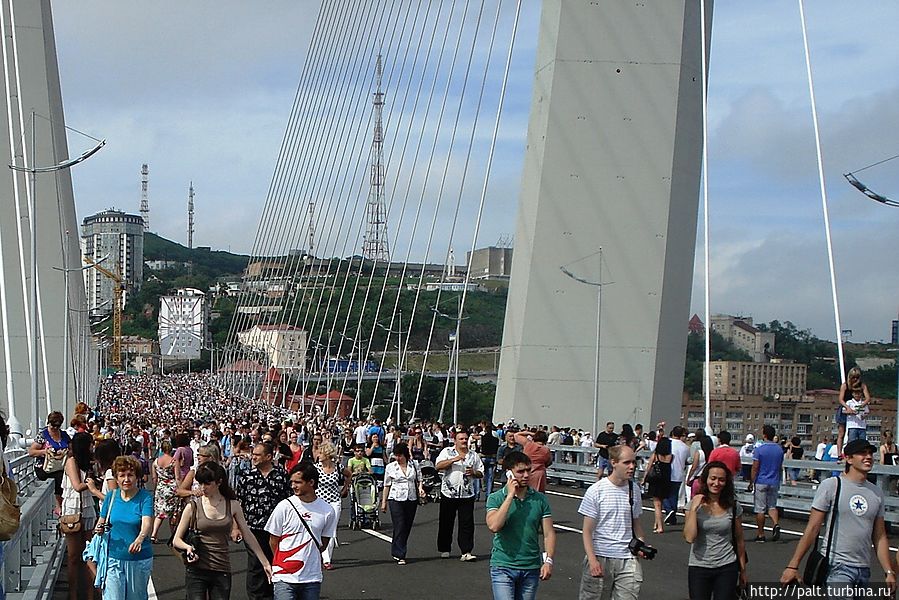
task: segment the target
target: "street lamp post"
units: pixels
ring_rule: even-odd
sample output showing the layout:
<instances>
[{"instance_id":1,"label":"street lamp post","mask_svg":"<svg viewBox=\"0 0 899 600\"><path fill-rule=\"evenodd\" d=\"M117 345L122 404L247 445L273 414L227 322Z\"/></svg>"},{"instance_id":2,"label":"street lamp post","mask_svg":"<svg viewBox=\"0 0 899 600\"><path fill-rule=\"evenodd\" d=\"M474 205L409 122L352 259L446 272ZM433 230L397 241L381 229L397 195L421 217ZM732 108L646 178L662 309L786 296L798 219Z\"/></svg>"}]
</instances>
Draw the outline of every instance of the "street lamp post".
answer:
<instances>
[{"instance_id":1,"label":"street lamp post","mask_svg":"<svg viewBox=\"0 0 899 600\"><path fill-rule=\"evenodd\" d=\"M31 157L32 163L29 167L26 160L22 166L15 164L8 165L13 171L24 172L30 175L29 179L30 193L28 200L28 214L30 230L30 259L31 274L30 289L31 331L32 335L30 347L30 364L33 371L31 375L31 394L33 425L33 435L37 435L40 422L40 411L38 394L37 339L39 333L37 319L38 312L37 259L36 182L36 173L53 173L66 170L87 159L105 145L105 140L95 140L99 143L92 149L74 159L70 159L54 165L43 167L36 166L36 112L31 110ZM15 414L11 414L11 420L18 424ZM49 377L49 373L45 373L44 377Z\"/></svg>"},{"instance_id":2,"label":"street lamp post","mask_svg":"<svg viewBox=\"0 0 899 600\"><path fill-rule=\"evenodd\" d=\"M602 248L598 250L599 258L599 276L598 281L592 281L579 277L567 269L565 265L559 267L562 272L567 276L576 281L596 288L597 292L596 342L595 347L594 386L594 398L592 416L592 432L595 437L598 430L598 414L600 399L600 364L602 297L602 287L614 282L602 282Z\"/></svg>"},{"instance_id":3,"label":"street lamp post","mask_svg":"<svg viewBox=\"0 0 899 600\"><path fill-rule=\"evenodd\" d=\"M454 396L453 419L454 425L458 423L459 377L459 356L460 346L459 342L460 328L461 321L465 319L461 315L461 295L459 298L459 310L455 316L440 312L437 307L432 307L433 312L442 317L454 320L455 324L454 332L451 336L450 340L453 344L451 348L453 356L451 360L454 385ZM444 406L442 403L440 411L440 419L442 420ZM444 393L444 401L446 395Z\"/></svg>"},{"instance_id":4,"label":"street lamp post","mask_svg":"<svg viewBox=\"0 0 899 600\"><path fill-rule=\"evenodd\" d=\"M402 400L401 391L403 371L404 354L403 343L402 311L397 312L398 324L398 330L393 330L378 322L378 326L387 332L389 337L390 334L397 334L398 338L398 351L397 368L396 391L395 395L397 407L397 425L398 427L402 419ZM393 407L392 401L388 416L392 415Z\"/></svg>"}]
</instances>

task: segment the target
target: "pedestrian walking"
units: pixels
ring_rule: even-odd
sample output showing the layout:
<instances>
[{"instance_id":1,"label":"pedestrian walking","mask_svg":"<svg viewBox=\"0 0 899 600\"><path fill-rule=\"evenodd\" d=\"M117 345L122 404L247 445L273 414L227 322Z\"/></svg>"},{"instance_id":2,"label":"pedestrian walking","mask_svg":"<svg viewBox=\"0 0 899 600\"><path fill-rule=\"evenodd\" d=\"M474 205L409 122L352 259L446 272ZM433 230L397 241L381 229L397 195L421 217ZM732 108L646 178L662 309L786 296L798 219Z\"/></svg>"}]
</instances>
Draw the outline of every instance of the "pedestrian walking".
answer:
<instances>
[{"instance_id":1,"label":"pedestrian walking","mask_svg":"<svg viewBox=\"0 0 899 600\"><path fill-rule=\"evenodd\" d=\"M463 430L457 430L454 435L454 445L443 449L437 457L435 468L443 473L440 495L437 545L441 558L449 558L452 542L452 535L456 519L458 515L458 532L457 541L462 554L460 560L464 562L474 561L477 557L472 552L474 545L474 499L475 495L472 483L473 479L483 477L483 465L478 455L468 450L468 432Z\"/></svg>"},{"instance_id":2,"label":"pedestrian walking","mask_svg":"<svg viewBox=\"0 0 899 600\"><path fill-rule=\"evenodd\" d=\"M424 497L425 493L417 464L412 462L408 446L403 442L399 442L392 447L394 460L386 466L384 487L381 503L381 513L390 510L393 532L391 547L391 555L398 565L406 565L408 540L417 510L419 499Z\"/></svg>"}]
</instances>

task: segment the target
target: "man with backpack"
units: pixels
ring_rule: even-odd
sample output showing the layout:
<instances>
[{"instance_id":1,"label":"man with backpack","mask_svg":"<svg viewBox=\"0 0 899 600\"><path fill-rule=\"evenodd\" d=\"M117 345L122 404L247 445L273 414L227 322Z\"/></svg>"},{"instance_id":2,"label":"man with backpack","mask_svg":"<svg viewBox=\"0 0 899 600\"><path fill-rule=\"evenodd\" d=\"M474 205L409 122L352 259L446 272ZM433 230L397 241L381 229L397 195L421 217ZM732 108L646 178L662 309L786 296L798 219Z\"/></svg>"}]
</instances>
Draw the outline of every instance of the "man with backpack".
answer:
<instances>
[{"instance_id":1,"label":"man with backpack","mask_svg":"<svg viewBox=\"0 0 899 600\"><path fill-rule=\"evenodd\" d=\"M820 484L816 492L807 526L780 578L781 583L787 584L800 579L800 563L817 539L822 526L826 525L822 553L830 565L826 579L830 594L850 596L853 589L869 584L872 544L879 562L885 573L885 581L892 597L896 590L896 575L893 569L884 521L884 495L878 487L866 480L873 465L874 446L865 440L858 439L847 443L843 450L846 457L845 473L841 476L827 479ZM831 519L836 519L835 527L831 527ZM831 536L836 528L839 534Z\"/></svg>"}]
</instances>

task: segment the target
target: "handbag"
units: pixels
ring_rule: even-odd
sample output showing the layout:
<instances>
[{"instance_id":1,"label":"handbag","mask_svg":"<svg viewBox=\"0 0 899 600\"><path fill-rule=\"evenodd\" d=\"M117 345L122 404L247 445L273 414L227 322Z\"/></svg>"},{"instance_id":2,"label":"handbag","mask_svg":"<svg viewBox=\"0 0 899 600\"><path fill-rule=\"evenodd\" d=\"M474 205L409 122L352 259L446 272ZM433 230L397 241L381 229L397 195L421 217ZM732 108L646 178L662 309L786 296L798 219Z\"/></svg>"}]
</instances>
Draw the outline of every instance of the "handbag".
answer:
<instances>
[{"instance_id":1,"label":"handbag","mask_svg":"<svg viewBox=\"0 0 899 600\"><path fill-rule=\"evenodd\" d=\"M197 519L198 509L197 502L191 499L192 513L187 529L183 537L184 543L194 548L195 552L199 554L200 542L200 532L197 526ZM167 543L173 553L182 560L185 566L194 564L188 561L186 552L173 546L174 532L171 538ZM230 502L228 502L228 511L230 515ZM183 509L181 514L183 515Z\"/></svg>"},{"instance_id":2,"label":"handbag","mask_svg":"<svg viewBox=\"0 0 899 600\"><path fill-rule=\"evenodd\" d=\"M2 473L0 473L0 541L9 541L18 529L20 524L21 513L21 509L17 502L18 498L18 491L16 483L7 475L7 465L4 457L0 453L0 469L2 469Z\"/></svg>"},{"instance_id":3,"label":"handbag","mask_svg":"<svg viewBox=\"0 0 899 600\"><path fill-rule=\"evenodd\" d=\"M732 514L731 531L733 548L738 562L740 556L736 538L737 506L737 501L734 497L734 503L732 507ZM750 597L748 586L742 586L738 578L735 597L738 600L748 600ZM749 558L744 546L744 552L746 564L749 562Z\"/></svg>"},{"instance_id":4,"label":"handbag","mask_svg":"<svg viewBox=\"0 0 899 600\"><path fill-rule=\"evenodd\" d=\"M831 509L831 514L830 523L828 531L828 539L824 555L822 555L818 548L818 538L815 539L813 548L807 560L805 568L803 572L803 580L807 585L814 586L821 586L825 584L829 573L830 567L829 560L833 537L839 506L839 499L841 487L841 477L837 477L837 487L834 500Z\"/></svg>"},{"instance_id":5,"label":"handbag","mask_svg":"<svg viewBox=\"0 0 899 600\"><path fill-rule=\"evenodd\" d=\"M663 472L662 468L661 463L658 459L657 455L653 453L654 460L649 472L646 476L646 481L651 483L660 481L663 477Z\"/></svg>"},{"instance_id":6,"label":"handbag","mask_svg":"<svg viewBox=\"0 0 899 600\"><path fill-rule=\"evenodd\" d=\"M59 529L62 534L67 535L81 532L83 524L82 520L83 502L81 493L76 491L78 499L78 508L76 513L59 516Z\"/></svg>"},{"instance_id":7,"label":"handbag","mask_svg":"<svg viewBox=\"0 0 899 600\"><path fill-rule=\"evenodd\" d=\"M62 471L64 467L65 457L65 448L61 443L57 444L50 435L48 429L43 431L45 442L51 451L44 455L43 463L41 464L41 468L44 472L45 476ZM61 440L65 440L67 436L66 432L61 432ZM55 456L62 451L62 457Z\"/></svg>"}]
</instances>

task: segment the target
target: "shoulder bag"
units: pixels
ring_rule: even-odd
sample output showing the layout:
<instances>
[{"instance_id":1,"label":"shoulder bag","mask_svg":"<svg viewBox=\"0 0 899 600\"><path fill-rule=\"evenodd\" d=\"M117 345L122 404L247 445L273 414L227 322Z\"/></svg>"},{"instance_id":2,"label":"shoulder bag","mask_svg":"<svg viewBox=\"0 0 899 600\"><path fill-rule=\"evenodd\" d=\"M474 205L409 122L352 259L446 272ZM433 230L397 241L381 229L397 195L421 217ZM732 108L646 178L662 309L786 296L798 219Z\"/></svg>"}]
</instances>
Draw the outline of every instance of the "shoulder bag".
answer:
<instances>
[{"instance_id":1,"label":"shoulder bag","mask_svg":"<svg viewBox=\"0 0 899 600\"><path fill-rule=\"evenodd\" d=\"M57 454L65 450L63 442L67 440L68 436L65 432L60 432L60 442L56 442L49 433L45 428L44 432L45 436L45 442L53 451L45 454L41 469L47 474L52 474L63 470L66 457L64 451L62 457L58 457Z\"/></svg>"},{"instance_id":2,"label":"shoulder bag","mask_svg":"<svg viewBox=\"0 0 899 600\"><path fill-rule=\"evenodd\" d=\"M828 533L828 539L824 555L822 555L818 548L818 537L816 536L813 548L807 560L803 575L803 580L807 585L814 586L821 586L825 584L829 573L830 565L829 560L833 539L834 530L837 519L839 507L839 501L841 486L841 477L837 477L837 487L833 503L831 508L830 523Z\"/></svg>"},{"instance_id":3,"label":"shoulder bag","mask_svg":"<svg viewBox=\"0 0 899 600\"><path fill-rule=\"evenodd\" d=\"M303 518L301 514L289 497L287 500L296 513L300 521L303 525L311 537L314 543L320 554L322 553L323 549L321 544L315 536L307 522Z\"/></svg>"},{"instance_id":4,"label":"shoulder bag","mask_svg":"<svg viewBox=\"0 0 899 600\"><path fill-rule=\"evenodd\" d=\"M652 465L649 471L646 476L646 481L649 483L660 481L663 477L663 473L661 463L656 453L653 453L654 460Z\"/></svg>"},{"instance_id":5,"label":"shoulder bag","mask_svg":"<svg viewBox=\"0 0 899 600\"><path fill-rule=\"evenodd\" d=\"M59 529L62 534L67 535L81 532L83 523L82 518L83 500L80 492L73 490L78 496L78 509L76 513L59 516Z\"/></svg>"},{"instance_id":6,"label":"shoulder bag","mask_svg":"<svg viewBox=\"0 0 899 600\"><path fill-rule=\"evenodd\" d=\"M737 543L736 536L737 508L738 501L735 496L732 508L731 535L733 548L739 565L739 557L740 555ZM743 587L738 579L737 587L735 597L738 600L748 600L750 597L748 587ZM749 561L748 553L745 553L747 565Z\"/></svg>"},{"instance_id":7,"label":"shoulder bag","mask_svg":"<svg viewBox=\"0 0 899 600\"><path fill-rule=\"evenodd\" d=\"M192 499L188 502L192 507L192 514L187 529L184 534L183 539L184 543L193 547L198 555L200 551L200 532L198 528L197 522L199 506L197 501ZM173 545L174 537L174 532L172 537L167 544L175 556L181 559L185 566L193 564L187 560L187 552L179 549ZM227 506L230 508L230 501ZM181 514L183 515L183 509Z\"/></svg>"},{"instance_id":8,"label":"shoulder bag","mask_svg":"<svg viewBox=\"0 0 899 600\"><path fill-rule=\"evenodd\" d=\"M16 483L7 475L7 465L4 457L0 454L0 487L0 541L9 541L18 529L20 524L21 510L18 504L18 491Z\"/></svg>"}]
</instances>

